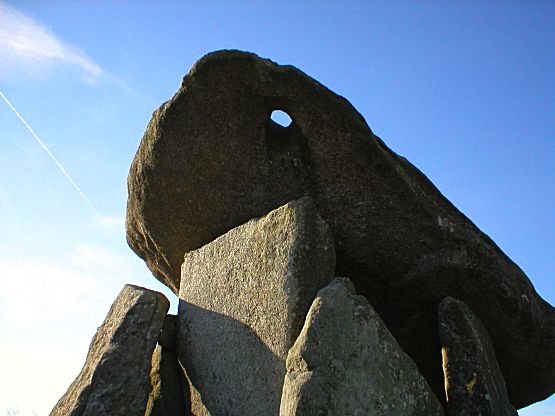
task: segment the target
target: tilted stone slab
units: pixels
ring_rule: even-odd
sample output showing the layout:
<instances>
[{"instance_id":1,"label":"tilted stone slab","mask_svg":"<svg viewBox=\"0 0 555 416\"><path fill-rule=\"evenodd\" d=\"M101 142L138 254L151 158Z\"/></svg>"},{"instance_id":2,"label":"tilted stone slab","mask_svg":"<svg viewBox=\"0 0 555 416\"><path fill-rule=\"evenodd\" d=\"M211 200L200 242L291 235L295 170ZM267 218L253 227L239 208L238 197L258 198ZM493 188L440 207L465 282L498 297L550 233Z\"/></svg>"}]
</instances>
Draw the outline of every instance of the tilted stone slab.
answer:
<instances>
[{"instance_id":1,"label":"tilted stone slab","mask_svg":"<svg viewBox=\"0 0 555 416\"><path fill-rule=\"evenodd\" d=\"M444 414L442 407L412 360L399 346L381 319L364 297L357 295L351 281L346 278L336 278L326 287L319 291L308 313L303 329L287 357L287 369L281 402L280 416L347 415L369 415L376 416L397 415L430 416Z\"/></svg>"},{"instance_id":2,"label":"tilted stone slab","mask_svg":"<svg viewBox=\"0 0 555 416\"><path fill-rule=\"evenodd\" d=\"M506 385L498 365L491 340L486 329L480 320L465 303L451 297L447 297L439 304L439 324L440 336L447 402L450 416L517 416L517 412L508 400Z\"/></svg>"},{"instance_id":3,"label":"tilted stone slab","mask_svg":"<svg viewBox=\"0 0 555 416\"><path fill-rule=\"evenodd\" d=\"M299 334L311 302L319 289L327 284L333 277L335 266L335 252L332 237L326 223L318 216L311 198L303 198L280 207L262 218L250 221L232 230L205 246L186 255L183 265L180 295L178 348L180 360L191 382L192 412L197 415L278 415L287 353Z\"/></svg>"},{"instance_id":4,"label":"tilted stone slab","mask_svg":"<svg viewBox=\"0 0 555 416\"><path fill-rule=\"evenodd\" d=\"M151 367L151 358L170 303L163 294L133 285L125 285L114 302L104 322L95 335L91 343L85 364L78 376L51 412L51 416L117 416L144 415L150 389L149 375Z\"/></svg>"},{"instance_id":5,"label":"tilted stone slab","mask_svg":"<svg viewBox=\"0 0 555 416\"><path fill-rule=\"evenodd\" d=\"M177 293L183 254L198 248L253 217L261 216L287 202L307 195L313 196L318 210L333 231L337 252L337 274L351 277L359 293L367 297L406 352L413 358L438 396L443 392L443 373L438 358L440 349L437 328L437 305L446 295L465 301L482 319L492 338L512 402L519 407L541 400L555 391L555 309L538 296L525 274L490 239L452 205L417 168L390 150L369 128L362 116L345 100L294 67L281 65L241 51L220 51L207 55L194 65L174 97L153 114L130 170L128 183L127 240L135 252L145 260L155 276ZM289 127L280 127L269 116L277 108L289 113L293 121Z\"/></svg>"}]
</instances>

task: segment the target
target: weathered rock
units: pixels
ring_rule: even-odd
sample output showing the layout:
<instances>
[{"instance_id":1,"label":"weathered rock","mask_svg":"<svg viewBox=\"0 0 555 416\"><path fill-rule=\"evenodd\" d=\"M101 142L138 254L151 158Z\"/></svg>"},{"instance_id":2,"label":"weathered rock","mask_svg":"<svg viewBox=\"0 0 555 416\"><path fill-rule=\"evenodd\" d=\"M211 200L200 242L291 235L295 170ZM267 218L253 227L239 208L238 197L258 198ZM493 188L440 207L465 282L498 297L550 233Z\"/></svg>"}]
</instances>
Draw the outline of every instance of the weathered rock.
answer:
<instances>
[{"instance_id":1,"label":"weathered rock","mask_svg":"<svg viewBox=\"0 0 555 416\"><path fill-rule=\"evenodd\" d=\"M507 384L512 403L519 407L544 398L555 390L555 309L539 297L523 272L485 235L438 192L432 183L405 159L395 154L370 130L362 116L348 102L292 66L282 66L241 51L219 51L203 57L189 72L175 96L154 113L130 170L127 221L127 241L158 278L177 292L183 254L199 247L253 217L260 216L289 201L311 194L320 213L333 231L337 252L337 274L351 277L359 293L365 296L382 317L405 351L413 358L437 394L444 390L437 328L437 304L447 295L465 301L482 318L494 342L497 357ZM287 112L293 121L289 128L280 127L269 118L275 108Z\"/></svg>"},{"instance_id":2,"label":"weathered rock","mask_svg":"<svg viewBox=\"0 0 555 416\"><path fill-rule=\"evenodd\" d=\"M168 301L163 294L133 285L125 285L113 304L104 322L95 335L91 343L85 364L80 373L63 397L58 402L50 414L59 416L140 415L144 414L150 390L149 375L151 367L151 358L169 306Z\"/></svg>"},{"instance_id":3,"label":"weathered rock","mask_svg":"<svg viewBox=\"0 0 555 416\"><path fill-rule=\"evenodd\" d=\"M280 416L345 415L408 415L421 416L444 415L443 409L411 358L403 352L380 318L364 297L357 295L351 281L346 278L336 278L326 287L319 291L309 311L303 329L287 356L287 372L283 388Z\"/></svg>"},{"instance_id":4,"label":"weathered rock","mask_svg":"<svg viewBox=\"0 0 555 416\"><path fill-rule=\"evenodd\" d=\"M508 400L506 386L497 362L489 334L481 321L465 303L451 297L447 297L439 304L439 328L448 409L451 416L517 416L517 412Z\"/></svg>"},{"instance_id":5,"label":"weathered rock","mask_svg":"<svg viewBox=\"0 0 555 416\"><path fill-rule=\"evenodd\" d=\"M183 372L179 364L176 350L163 347L159 345L155 350L152 357L152 366L150 378L152 389L150 393L144 416L184 416L189 414L188 409L190 401L188 395L188 389L185 383Z\"/></svg>"},{"instance_id":6,"label":"weathered rock","mask_svg":"<svg viewBox=\"0 0 555 416\"><path fill-rule=\"evenodd\" d=\"M318 290L332 280L335 267L335 251L329 228L317 214L311 198L303 198L278 208L261 219L252 220L232 230L203 247L187 254L183 263L180 295L178 349L180 360L191 383L192 412L197 415L278 415L287 353L301 330L306 313Z\"/></svg>"}]
</instances>

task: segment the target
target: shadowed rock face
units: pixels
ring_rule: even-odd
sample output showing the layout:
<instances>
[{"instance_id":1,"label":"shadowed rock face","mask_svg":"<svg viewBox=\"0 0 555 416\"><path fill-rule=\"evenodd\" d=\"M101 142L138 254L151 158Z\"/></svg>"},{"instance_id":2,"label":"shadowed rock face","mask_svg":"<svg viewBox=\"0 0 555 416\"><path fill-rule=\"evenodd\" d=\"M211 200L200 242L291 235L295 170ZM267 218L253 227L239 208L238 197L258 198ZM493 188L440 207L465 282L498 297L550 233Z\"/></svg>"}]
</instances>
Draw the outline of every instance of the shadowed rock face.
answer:
<instances>
[{"instance_id":1,"label":"shadowed rock face","mask_svg":"<svg viewBox=\"0 0 555 416\"><path fill-rule=\"evenodd\" d=\"M464 301L482 319L491 336L512 404L518 408L547 397L555 388L555 315L553 307L540 298L523 272L484 234L446 199L423 174L403 158L392 152L369 128L361 115L345 100L292 66L281 66L248 53L223 50L203 57L192 69L173 98L154 113L132 165L128 181L127 240L135 252L144 259L156 277L177 293L184 254L205 244L245 221L263 215L287 202L310 194L334 235L337 253L337 274L351 277L358 292L368 298L405 351L412 357L437 395L444 395L437 325L437 304L448 295ZM272 110L283 110L294 120L288 128L281 127L269 119Z\"/></svg>"},{"instance_id":2,"label":"shadowed rock face","mask_svg":"<svg viewBox=\"0 0 555 416\"><path fill-rule=\"evenodd\" d=\"M517 412L508 401L505 382L500 372L489 335L478 317L474 315L468 306L463 302L448 296L439 304L439 331L442 350L442 359L445 378L445 389L448 400L449 415L466 416L518 416Z\"/></svg>"},{"instance_id":3,"label":"shadowed rock face","mask_svg":"<svg viewBox=\"0 0 555 416\"><path fill-rule=\"evenodd\" d=\"M151 389L144 416L188 416L190 413L190 399L183 372L178 360L176 348L177 315L167 315L158 339L158 345L154 351L152 357L152 365L150 375L150 379Z\"/></svg>"}]
</instances>

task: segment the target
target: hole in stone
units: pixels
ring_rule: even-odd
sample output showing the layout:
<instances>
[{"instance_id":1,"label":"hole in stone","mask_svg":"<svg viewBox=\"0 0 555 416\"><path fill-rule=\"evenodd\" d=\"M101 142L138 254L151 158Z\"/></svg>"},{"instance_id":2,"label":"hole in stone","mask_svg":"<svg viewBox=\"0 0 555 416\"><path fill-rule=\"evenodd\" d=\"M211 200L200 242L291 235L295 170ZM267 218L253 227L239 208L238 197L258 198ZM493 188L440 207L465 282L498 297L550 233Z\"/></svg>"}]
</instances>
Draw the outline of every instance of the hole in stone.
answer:
<instances>
[{"instance_id":1,"label":"hole in stone","mask_svg":"<svg viewBox=\"0 0 555 416\"><path fill-rule=\"evenodd\" d=\"M292 121L291 117L285 112L281 110L274 110L271 114L271 119L276 123L282 127L288 127L291 125Z\"/></svg>"}]
</instances>

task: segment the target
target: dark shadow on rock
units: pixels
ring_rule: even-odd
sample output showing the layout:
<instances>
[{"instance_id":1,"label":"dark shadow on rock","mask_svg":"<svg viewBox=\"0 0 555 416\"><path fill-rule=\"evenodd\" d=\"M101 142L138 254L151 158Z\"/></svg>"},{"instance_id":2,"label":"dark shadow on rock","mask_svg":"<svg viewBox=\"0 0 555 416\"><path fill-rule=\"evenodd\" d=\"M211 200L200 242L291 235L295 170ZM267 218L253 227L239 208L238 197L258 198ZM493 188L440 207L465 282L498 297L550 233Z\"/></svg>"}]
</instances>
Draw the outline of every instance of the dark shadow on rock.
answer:
<instances>
[{"instance_id":1,"label":"dark shadow on rock","mask_svg":"<svg viewBox=\"0 0 555 416\"><path fill-rule=\"evenodd\" d=\"M279 414L281 392L285 371L285 362L273 353L249 327L239 321L229 317L180 300L179 314L188 314L188 322L195 322L195 325L203 324L208 328L221 328L221 331L211 331L193 339L188 336L191 332L187 325L179 330L179 334L177 339L180 363L184 369L191 386L192 413L198 415L275 415ZM181 319L180 326L185 322ZM193 332L198 334L198 329Z\"/></svg>"},{"instance_id":2,"label":"dark shadow on rock","mask_svg":"<svg viewBox=\"0 0 555 416\"><path fill-rule=\"evenodd\" d=\"M283 127L267 117L267 126L265 132L265 140L269 170L267 177L266 188L267 193L277 192L286 194L286 198L297 199L304 196L315 196L314 175L307 138L303 135L302 130L293 119L289 127ZM289 189L285 189L284 183ZM290 200L284 199L284 203Z\"/></svg>"},{"instance_id":3,"label":"dark shadow on rock","mask_svg":"<svg viewBox=\"0 0 555 416\"><path fill-rule=\"evenodd\" d=\"M186 416L190 415L190 398L188 385L186 385L185 378L182 369L179 364L176 350L174 349L163 347L159 345L153 353L152 366L150 379L152 388L147 405L145 416Z\"/></svg>"}]
</instances>

